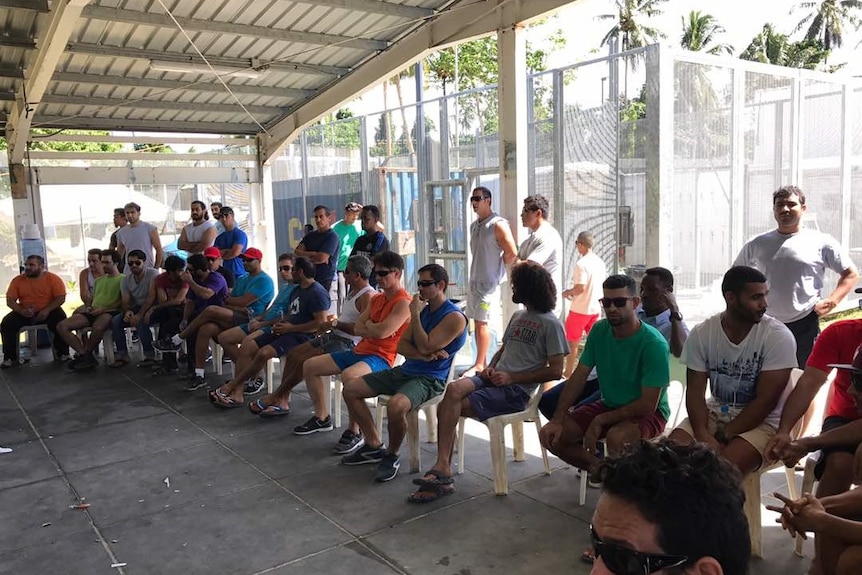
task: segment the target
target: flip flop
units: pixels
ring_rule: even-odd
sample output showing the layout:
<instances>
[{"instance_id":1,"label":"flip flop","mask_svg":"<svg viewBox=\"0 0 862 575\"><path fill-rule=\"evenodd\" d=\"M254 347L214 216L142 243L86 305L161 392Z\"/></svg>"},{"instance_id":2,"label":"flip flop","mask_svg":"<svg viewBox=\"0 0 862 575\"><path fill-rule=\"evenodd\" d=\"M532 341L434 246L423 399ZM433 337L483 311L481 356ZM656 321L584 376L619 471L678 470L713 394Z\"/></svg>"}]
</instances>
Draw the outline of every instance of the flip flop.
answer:
<instances>
[{"instance_id":1,"label":"flip flop","mask_svg":"<svg viewBox=\"0 0 862 575\"><path fill-rule=\"evenodd\" d=\"M228 396L217 395L215 400L213 401L213 405L218 408L229 409L239 408L244 406L244 402L236 400Z\"/></svg>"},{"instance_id":2,"label":"flip flop","mask_svg":"<svg viewBox=\"0 0 862 575\"><path fill-rule=\"evenodd\" d=\"M447 476L438 470L435 469L431 469L424 474L425 476L429 475L433 476L433 479L427 479L424 477L413 479L412 483L418 486L424 490L431 490L453 485L454 481L452 477Z\"/></svg>"},{"instance_id":3,"label":"flip flop","mask_svg":"<svg viewBox=\"0 0 862 575\"><path fill-rule=\"evenodd\" d=\"M262 411L257 415L260 417L265 419L276 418L284 417L289 415L291 410L282 408L277 405L269 405Z\"/></svg>"},{"instance_id":4,"label":"flip flop","mask_svg":"<svg viewBox=\"0 0 862 575\"><path fill-rule=\"evenodd\" d=\"M220 387L215 389L210 391L208 394L209 399L211 403L215 403L222 399L230 397L220 391Z\"/></svg>"},{"instance_id":5,"label":"flip flop","mask_svg":"<svg viewBox=\"0 0 862 575\"><path fill-rule=\"evenodd\" d=\"M255 415L258 415L265 410L269 406L264 403L262 399L258 399L254 401L249 403L248 406L250 412Z\"/></svg>"},{"instance_id":6,"label":"flip flop","mask_svg":"<svg viewBox=\"0 0 862 575\"><path fill-rule=\"evenodd\" d=\"M412 493L407 498L407 502L420 504L429 503L436 501L448 495L451 495L455 490L454 486L439 487L432 489L425 489L423 488Z\"/></svg>"}]
</instances>

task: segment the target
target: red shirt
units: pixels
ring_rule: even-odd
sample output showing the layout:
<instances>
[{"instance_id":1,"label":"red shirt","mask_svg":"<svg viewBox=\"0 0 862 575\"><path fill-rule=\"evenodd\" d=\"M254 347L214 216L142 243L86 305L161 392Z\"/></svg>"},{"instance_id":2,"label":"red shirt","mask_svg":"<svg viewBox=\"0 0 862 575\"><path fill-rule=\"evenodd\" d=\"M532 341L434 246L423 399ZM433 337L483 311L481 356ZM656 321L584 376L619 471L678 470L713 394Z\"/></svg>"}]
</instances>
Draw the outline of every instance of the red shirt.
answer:
<instances>
[{"instance_id":1,"label":"red shirt","mask_svg":"<svg viewBox=\"0 0 862 575\"><path fill-rule=\"evenodd\" d=\"M163 289L165 292L168 300L173 300L181 290L188 287L186 283L181 280L174 280L168 272L163 272L156 277L154 281L157 289Z\"/></svg>"},{"instance_id":2,"label":"red shirt","mask_svg":"<svg viewBox=\"0 0 862 575\"><path fill-rule=\"evenodd\" d=\"M862 318L835 322L825 329L817 338L811 354L808 359L807 365L828 373L832 370L827 364L852 364L857 347L862 343ZM856 404L848 390L850 383L849 371L839 369L833 383L833 393L830 402L827 406L826 416L837 416L852 420L862 418L862 414L857 409Z\"/></svg>"},{"instance_id":3,"label":"red shirt","mask_svg":"<svg viewBox=\"0 0 862 575\"><path fill-rule=\"evenodd\" d=\"M386 339L362 338L355 348L355 353L363 355L376 355L385 359L390 366L393 364L397 351L398 342L403 332L409 324L409 317L393 335ZM402 301L411 302L412 296L402 288L396 295L388 299L384 293L380 293L372 297L370 302L369 321L379 323L389 316L397 302Z\"/></svg>"}]
</instances>

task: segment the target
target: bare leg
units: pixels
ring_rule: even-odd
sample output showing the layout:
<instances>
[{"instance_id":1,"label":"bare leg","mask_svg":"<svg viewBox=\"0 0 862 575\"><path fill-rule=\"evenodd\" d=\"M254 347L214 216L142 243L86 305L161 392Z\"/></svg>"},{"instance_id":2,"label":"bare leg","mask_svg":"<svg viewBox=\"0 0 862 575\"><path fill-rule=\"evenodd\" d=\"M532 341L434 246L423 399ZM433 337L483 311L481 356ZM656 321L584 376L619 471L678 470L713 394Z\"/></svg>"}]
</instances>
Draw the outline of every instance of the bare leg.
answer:
<instances>
[{"instance_id":1,"label":"bare leg","mask_svg":"<svg viewBox=\"0 0 862 575\"><path fill-rule=\"evenodd\" d=\"M92 353L98 346L101 341L104 334L111 326L112 315L107 313L100 315L93 320L90 336L84 351L86 353Z\"/></svg>"},{"instance_id":2,"label":"bare leg","mask_svg":"<svg viewBox=\"0 0 862 575\"><path fill-rule=\"evenodd\" d=\"M240 345L247 336L247 334L238 326L225 330L219 334L217 340L224 350L225 355L233 362L236 363Z\"/></svg>"},{"instance_id":3,"label":"bare leg","mask_svg":"<svg viewBox=\"0 0 862 575\"><path fill-rule=\"evenodd\" d=\"M85 354L85 347L81 340L71 331L90 326L89 317L82 314L73 314L72 316L58 323L56 328L57 333L77 354Z\"/></svg>"},{"instance_id":4,"label":"bare leg","mask_svg":"<svg viewBox=\"0 0 862 575\"><path fill-rule=\"evenodd\" d=\"M393 454L397 455L407 433L407 415L413 407L411 402L408 397L400 393L397 393L391 397L387 403L388 435L389 442L387 448L387 453Z\"/></svg>"},{"instance_id":5,"label":"bare leg","mask_svg":"<svg viewBox=\"0 0 862 575\"><path fill-rule=\"evenodd\" d=\"M200 327L207 323L214 322L218 323L223 328L231 327L233 324L233 311L229 309L212 305L207 307L196 317L178 334L182 339L186 339L200 329Z\"/></svg>"},{"instance_id":6,"label":"bare leg","mask_svg":"<svg viewBox=\"0 0 862 575\"><path fill-rule=\"evenodd\" d=\"M467 396L475 390L475 385L472 380L465 378L450 383L447 387L443 398L437 407L438 429L438 450L437 459L432 468L440 472L447 477L452 477L451 461L458 424L461 416L469 417L473 414Z\"/></svg>"},{"instance_id":7,"label":"bare leg","mask_svg":"<svg viewBox=\"0 0 862 575\"><path fill-rule=\"evenodd\" d=\"M276 349L269 345L264 345L254 356L252 361L247 364L242 372L238 373L235 379L243 382L249 377L259 372L266 364L269 360L277 356ZM237 402L243 402L243 385L235 385L228 395Z\"/></svg>"},{"instance_id":8,"label":"bare leg","mask_svg":"<svg viewBox=\"0 0 862 575\"><path fill-rule=\"evenodd\" d=\"M486 321L474 320L476 344L476 358L472 367L465 372L466 376L474 375L484 370L487 365L487 356L490 345L490 330Z\"/></svg>"},{"instance_id":9,"label":"bare leg","mask_svg":"<svg viewBox=\"0 0 862 575\"><path fill-rule=\"evenodd\" d=\"M356 379L344 382L343 395L351 420L356 421L361 431L365 438L366 445L372 448L379 448L382 442L377 432L373 417L368 406L364 400L371 397L375 397L379 394L371 389L365 382L364 378L358 378Z\"/></svg>"},{"instance_id":10,"label":"bare leg","mask_svg":"<svg viewBox=\"0 0 862 575\"><path fill-rule=\"evenodd\" d=\"M196 369L204 369L206 360L209 353L209 345L210 339L217 337L221 329L216 323L209 322L200 326L197 335L196 343L194 352L195 356L194 364Z\"/></svg>"}]
</instances>

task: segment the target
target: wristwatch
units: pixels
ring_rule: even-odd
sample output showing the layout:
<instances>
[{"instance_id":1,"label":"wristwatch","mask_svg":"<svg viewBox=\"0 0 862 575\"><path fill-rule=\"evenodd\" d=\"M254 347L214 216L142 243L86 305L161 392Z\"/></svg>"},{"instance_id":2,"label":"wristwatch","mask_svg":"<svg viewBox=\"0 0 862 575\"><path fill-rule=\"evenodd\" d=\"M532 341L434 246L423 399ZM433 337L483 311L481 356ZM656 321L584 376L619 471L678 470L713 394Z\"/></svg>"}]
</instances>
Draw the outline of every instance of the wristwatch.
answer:
<instances>
[{"instance_id":1,"label":"wristwatch","mask_svg":"<svg viewBox=\"0 0 862 575\"><path fill-rule=\"evenodd\" d=\"M678 321L682 322L683 318L682 314L678 311L672 311L669 316L671 321Z\"/></svg>"}]
</instances>

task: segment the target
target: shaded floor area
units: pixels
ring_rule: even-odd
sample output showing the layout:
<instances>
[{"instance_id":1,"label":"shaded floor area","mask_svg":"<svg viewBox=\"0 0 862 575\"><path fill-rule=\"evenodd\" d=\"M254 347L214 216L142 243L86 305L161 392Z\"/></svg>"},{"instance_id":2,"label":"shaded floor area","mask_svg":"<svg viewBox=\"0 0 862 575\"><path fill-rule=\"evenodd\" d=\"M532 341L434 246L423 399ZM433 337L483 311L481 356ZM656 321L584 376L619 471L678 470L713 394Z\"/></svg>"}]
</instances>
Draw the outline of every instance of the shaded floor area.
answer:
<instances>
[{"instance_id":1,"label":"shaded floor area","mask_svg":"<svg viewBox=\"0 0 862 575\"><path fill-rule=\"evenodd\" d=\"M526 427L527 461L509 464L510 494L503 498L493 494L493 473L484 425L469 424L464 475L458 476L456 493L430 505L413 505L405 502L411 488L405 445L398 478L384 485L372 482L374 466L344 467L330 452L340 431L295 437L291 428L307 419L312 407L303 387L294 395L290 417L264 422L244 409L224 411L211 407L203 389L188 394L175 378L155 378L133 367L117 370L100 367L86 373L69 373L43 352L31 364L0 372L0 444L14 449L0 458L0 573L33 574L286 574L316 572L332 574L455 574L588 573L590 568L578 559L588 540L588 523L599 491L590 489L587 506L579 507L576 471L552 457L552 475L545 477L534 430ZM804 574L809 561L793 556L791 540L772 524L774 514L764 512L764 560L752 560L752 574ZM783 472L768 474L762 482L766 493L783 482ZM427 467L436 455L435 445L422 442L423 464ZM211 388L228 377L207 374ZM82 501L91 505L85 510L69 508ZM809 558L814 546L806 543Z\"/></svg>"}]
</instances>

